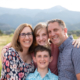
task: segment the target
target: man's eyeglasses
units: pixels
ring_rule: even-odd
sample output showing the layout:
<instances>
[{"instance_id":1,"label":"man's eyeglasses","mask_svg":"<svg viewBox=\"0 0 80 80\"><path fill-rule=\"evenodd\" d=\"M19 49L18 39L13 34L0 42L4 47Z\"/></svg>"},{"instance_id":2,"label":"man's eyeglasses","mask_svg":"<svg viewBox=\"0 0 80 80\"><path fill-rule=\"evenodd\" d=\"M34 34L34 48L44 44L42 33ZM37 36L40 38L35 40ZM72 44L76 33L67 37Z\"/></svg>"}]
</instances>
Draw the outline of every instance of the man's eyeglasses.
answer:
<instances>
[{"instance_id":1,"label":"man's eyeglasses","mask_svg":"<svg viewBox=\"0 0 80 80\"><path fill-rule=\"evenodd\" d=\"M30 37L34 34L31 32L27 32L29 33L20 33L19 35L23 38L27 37L26 36L26 34L29 38Z\"/></svg>"}]
</instances>

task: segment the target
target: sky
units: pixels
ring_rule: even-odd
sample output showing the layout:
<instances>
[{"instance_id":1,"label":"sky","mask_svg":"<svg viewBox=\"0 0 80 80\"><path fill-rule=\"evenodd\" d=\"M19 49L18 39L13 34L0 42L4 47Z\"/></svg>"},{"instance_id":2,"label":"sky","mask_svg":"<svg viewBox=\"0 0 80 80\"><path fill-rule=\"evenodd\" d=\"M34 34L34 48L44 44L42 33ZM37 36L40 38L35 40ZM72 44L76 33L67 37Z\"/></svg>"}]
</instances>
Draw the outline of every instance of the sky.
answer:
<instances>
[{"instance_id":1,"label":"sky","mask_svg":"<svg viewBox=\"0 0 80 80\"><path fill-rule=\"evenodd\" d=\"M0 0L0 7L9 8L17 9L20 8L35 9L48 9L53 7L59 5L69 10L74 11L80 11L80 0Z\"/></svg>"}]
</instances>

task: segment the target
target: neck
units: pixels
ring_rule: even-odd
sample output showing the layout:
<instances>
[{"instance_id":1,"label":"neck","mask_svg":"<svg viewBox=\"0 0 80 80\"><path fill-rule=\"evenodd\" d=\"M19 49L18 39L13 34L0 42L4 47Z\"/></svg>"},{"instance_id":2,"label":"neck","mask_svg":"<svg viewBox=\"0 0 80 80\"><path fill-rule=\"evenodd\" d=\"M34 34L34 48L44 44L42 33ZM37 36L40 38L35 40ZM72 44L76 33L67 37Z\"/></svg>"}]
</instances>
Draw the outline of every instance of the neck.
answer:
<instances>
[{"instance_id":1,"label":"neck","mask_svg":"<svg viewBox=\"0 0 80 80\"><path fill-rule=\"evenodd\" d=\"M40 74L42 78L46 76L45 75L48 73L48 68L43 69L41 68L42 69L38 68L37 69Z\"/></svg>"},{"instance_id":2,"label":"neck","mask_svg":"<svg viewBox=\"0 0 80 80\"><path fill-rule=\"evenodd\" d=\"M62 43L58 44L57 46L59 47L68 37L68 35L64 35L66 36L64 37Z\"/></svg>"},{"instance_id":3,"label":"neck","mask_svg":"<svg viewBox=\"0 0 80 80\"><path fill-rule=\"evenodd\" d=\"M23 61L23 62L27 63L31 63L31 59L32 61L31 57L30 53L29 55L28 49L23 49L23 52L19 52L19 54L21 58Z\"/></svg>"},{"instance_id":4,"label":"neck","mask_svg":"<svg viewBox=\"0 0 80 80\"><path fill-rule=\"evenodd\" d=\"M23 52L21 52L24 57L27 55L28 55L28 50L30 49L23 49Z\"/></svg>"}]
</instances>

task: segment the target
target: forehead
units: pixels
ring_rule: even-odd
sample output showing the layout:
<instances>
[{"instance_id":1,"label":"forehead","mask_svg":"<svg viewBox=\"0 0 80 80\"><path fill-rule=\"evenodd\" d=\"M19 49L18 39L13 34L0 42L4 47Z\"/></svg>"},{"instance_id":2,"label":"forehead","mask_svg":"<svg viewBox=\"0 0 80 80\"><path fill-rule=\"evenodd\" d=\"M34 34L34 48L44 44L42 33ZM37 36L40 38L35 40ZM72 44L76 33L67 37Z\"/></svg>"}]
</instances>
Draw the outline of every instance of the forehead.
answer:
<instances>
[{"instance_id":1,"label":"forehead","mask_svg":"<svg viewBox=\"0 0 80 80\"><path fill-rule=\"evenodd\" d=\"M48 26L48 31L50 29L61 28L58 22L52 22L54 23L49 23Z\"/></svg>"},{"instance_id":2,"label":"forehead","mask_svg":"<svg viewBox=\"0 0 80 80\"><path fill-rule=\"evenodd\" d=\"M21 31L21 33L25 32L25 33L29 32L33 32L32 31L30 27L26 27L22 29L24 30Z\"/></svg>"},{"instance_id":3,"label":"forehead","mask_svg":"<svg viewBox=\"0 0 80 80\"><path fill-rule=\"evenodd\" d=\"M38 30L37 30L36 34L44 33L47 34L47 29L46 28L42 28Z\"/></svg>"},{"instance_id":4,"label":"forehead","mask_svg":"<svg viewBox=\"0 0 80 80\"><path fill-rule=\"evenodd\" d=\"M47 51L38 51L36 55L49 55L49 52Z\"/></svg>"}]
</instances>

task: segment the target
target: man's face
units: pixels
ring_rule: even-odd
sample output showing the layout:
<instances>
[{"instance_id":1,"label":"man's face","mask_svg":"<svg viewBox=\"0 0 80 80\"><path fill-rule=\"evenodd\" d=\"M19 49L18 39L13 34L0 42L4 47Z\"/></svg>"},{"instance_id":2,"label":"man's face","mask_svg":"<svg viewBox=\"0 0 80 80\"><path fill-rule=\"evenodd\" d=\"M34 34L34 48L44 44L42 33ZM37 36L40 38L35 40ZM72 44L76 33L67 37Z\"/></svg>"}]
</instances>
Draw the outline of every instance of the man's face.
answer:
<instances>
[{"instance_id":1,"label":"man's face","mask_svg":"<svg viewBox=\"0 0 80 80\"><path fill-rule=\"evenodd\" d=\"M53 44L58 45L56 46L60 46L64 41L66 37L66 35L67 29L65 28L66 29L62 29L58 23L59 22L55 22L53 23L49 23L48 26L48 33L49 37Z\"/></svg>"}]
</instances>

